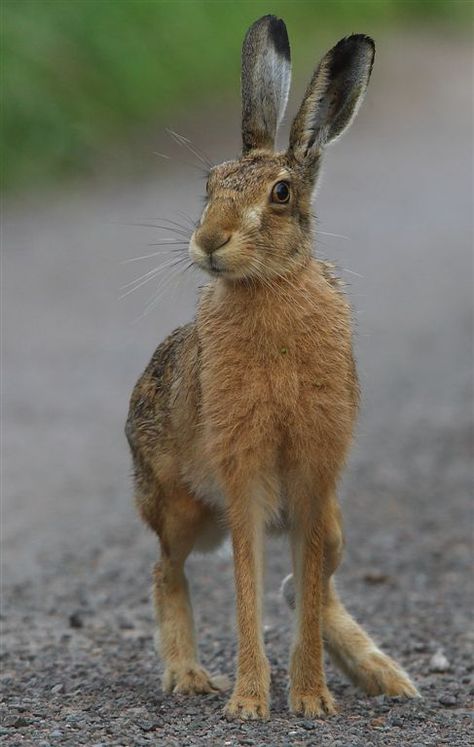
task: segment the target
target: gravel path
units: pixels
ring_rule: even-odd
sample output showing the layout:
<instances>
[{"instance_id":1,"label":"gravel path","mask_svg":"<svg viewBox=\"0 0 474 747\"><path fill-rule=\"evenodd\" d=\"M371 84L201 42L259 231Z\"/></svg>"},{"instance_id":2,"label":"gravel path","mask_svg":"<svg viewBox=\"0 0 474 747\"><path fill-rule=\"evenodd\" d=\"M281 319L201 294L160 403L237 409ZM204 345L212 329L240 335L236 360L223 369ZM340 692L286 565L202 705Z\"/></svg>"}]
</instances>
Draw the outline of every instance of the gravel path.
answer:
<instances>
[{"instance_id":1,"label":"gravel path","mask_svg":"<svg viewBox=\"0 0 474 747\"><path fill-rule=\"evenodd\" d=\"M160 665L152 649L153 622L148 587L156 543L135 517L130 497L129 459L122 430L130 389L159 339L192 314L198 276L173 280L153 313L135 323L153 289L145 286L119 303L119 287L154 266L148 261L120 265L120 260L148 253L157 232L124 224L195 212L201 183L193 170L158 161L154 178L135 183L129 179L7 205L5 219L3 526L2 744L46 746L212 745L457 746L472 744L469 709L473 681L469 621L472 612L470 492L472 333L470 259L471 225L471 174L470 51L450 39L402 39L381 43L371 93L351 133L328 154L325 180L317 201L321 231L346 235L349 240L320 235L320 254L334 258L342 268L356 310L358 355L365 401L356 448L341 491L347 530L347 552L338 583L350 609L413 676L424 698L416 702L364 697L328 666L329 683L341 707L338 717L312 722L288 716L286 704L287 668L292 616L279 599L278 586L290 568L286 542L269 542L265 602L266 643L272 666L272 721L264 724L228 724L222 717L223 696L191 698L163 696L159 688ZM189 563L203 662L213 671L232 674L235 657L231 555L225 546L217 555L192 557ZM216 137L208 151L213 158L229 157L238 140L235 123L229 132ZM210 140L204 122L201 134L191 121L187 130L205 150Z\"/></svg>"}]
</instances>

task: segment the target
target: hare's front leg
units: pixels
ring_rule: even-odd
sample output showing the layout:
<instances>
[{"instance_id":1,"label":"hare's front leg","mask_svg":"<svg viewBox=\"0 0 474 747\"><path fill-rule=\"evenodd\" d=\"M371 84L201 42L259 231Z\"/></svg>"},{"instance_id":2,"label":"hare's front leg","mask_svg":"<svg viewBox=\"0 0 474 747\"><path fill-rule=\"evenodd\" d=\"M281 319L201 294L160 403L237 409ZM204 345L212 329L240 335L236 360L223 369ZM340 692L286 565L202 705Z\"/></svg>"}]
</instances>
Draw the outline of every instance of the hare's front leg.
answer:
<instances>
[{"instance_id":1,"label":"hare's front leg","mask_svg":"<svg viewBox=\"0 0 474 747\"><path fill-rule=\"evenodd\" d=\"M336 713L335 704L326 684L323 662L322 618L323 600L323 569L325 536L324 523L324 511L322 507L315 509L306 493L294 497L298 502L294 513L291 537L296 599L296 631L290 666L290 707L292 712L312 717Z\"/></svg>"},{"instance_id":2,"label":"hare's front leg","mask_svg":"<svg viewBox=\"0 0 474 747\"><path fill-rule=\"evenodd\" d=\"M192 610L187 581L184 570L184 564L198 537L212 519L209 510L195 500L184 488L177 486L167 495L160 496L160 510L153 513L146 518L160 537L161 557L155 568L153 589L157 621L156 642L165 667L163 682L164 690L178 693L195 694L217 691L219 687L199 662L197 650Z\"/></svg>"},{"instance_id":3,"label":"hare's front leg","mask_svg":"<svg viewBox=\"0 0 474 747\"><path fill-rule=\"evenodd\" d=\"M225 712L228 718L257 719L266 719L269 715L269 697L270 675L269 664L264 651L261 614L264 517L261 508L247 496L244 500L238 494L229 506L229 517L232 536L237 611L238 647L237 677L232 696L226 706Z\"/></svg>"}]
</instances>

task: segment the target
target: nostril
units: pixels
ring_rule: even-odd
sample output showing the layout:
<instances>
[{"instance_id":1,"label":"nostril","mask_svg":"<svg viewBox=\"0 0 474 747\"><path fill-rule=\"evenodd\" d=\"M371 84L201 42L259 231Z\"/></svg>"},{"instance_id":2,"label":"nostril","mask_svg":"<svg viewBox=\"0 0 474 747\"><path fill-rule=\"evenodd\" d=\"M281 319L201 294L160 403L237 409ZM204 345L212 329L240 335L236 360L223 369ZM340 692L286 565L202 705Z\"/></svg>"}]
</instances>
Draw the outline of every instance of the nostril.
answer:
<instances>
[{"instance_id":1,"label":"nostril","mask_svg":"<svg viewBox=\"0 0 474 747\"><path fill-rule=\"evenodd\" d=\"M195 240L201 249L209 254L218 250L226 245L230 241L232 234L228 233L219 233L200 231L196 235Z\"/></svg>"},{"instance_id":2,"label":"nostril","mask_svg":"<svg viewBox=\"0 0 474 747\"><path fill-rule=\"evenodd\" d=\"M228 244L231 238L231 237L230 233L222 242L220 245L215 247L214 250L215 251L221 248L227 244Z\"/></svg>"}]
</instances>

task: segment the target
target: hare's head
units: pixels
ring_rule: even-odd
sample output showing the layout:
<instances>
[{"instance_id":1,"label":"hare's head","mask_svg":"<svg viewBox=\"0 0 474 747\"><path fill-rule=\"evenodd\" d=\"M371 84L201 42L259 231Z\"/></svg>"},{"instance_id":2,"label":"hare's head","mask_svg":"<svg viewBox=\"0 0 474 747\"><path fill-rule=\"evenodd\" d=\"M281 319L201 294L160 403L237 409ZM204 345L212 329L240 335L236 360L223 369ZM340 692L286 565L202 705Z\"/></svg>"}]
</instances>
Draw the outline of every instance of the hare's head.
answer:
<instances>
[{"instance_id":1,"label":"hare's head","mask_svg":"<svg viewBox=\"0 0 474 747\"><path fill-rule=\"evenodd\" d=\"M198 226L190 241L190 254L195 263L212 274L229 280L266 279L287 274L305 262L311 251L311 200L324 147L342 134L352 121L364 96L370 77L375 51L373 40L364 35L353 35L343 39L324 56L312 77L291 128L288 150L281 153L274 153L276 132L285 112L291 77L290 49L285 23L273 16L265 16L252 25L245 38L242 51L242 156L237 160L222 163L211 169L207 184L207 201Z\"/></svg>"}]
</instances>

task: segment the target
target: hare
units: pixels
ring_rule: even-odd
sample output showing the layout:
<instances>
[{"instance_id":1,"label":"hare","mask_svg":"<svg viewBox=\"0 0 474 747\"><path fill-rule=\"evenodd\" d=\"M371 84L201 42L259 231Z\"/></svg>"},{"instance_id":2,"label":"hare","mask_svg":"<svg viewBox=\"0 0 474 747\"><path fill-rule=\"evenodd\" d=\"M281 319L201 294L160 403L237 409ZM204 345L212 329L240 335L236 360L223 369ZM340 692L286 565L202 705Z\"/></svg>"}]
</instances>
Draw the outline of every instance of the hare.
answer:
<instances>
[{"instance_id":1,"label":"hare","mask_svg":"<svg viewBox=\"0 0 474 747\"><path fill-rule=\"evenodd\" d=\"M313 258L311 204L324 148L349 126L365 94L374 61L374 41L360 33L340 40L320 61L292 125L286 152L274 152L275 136L285 110L290 83L290 50L285 23L269 14L255 22L248 31L242 48L242 156L211 168L208 178L206 206L189 243L190 258L212 278L202 291L195 320L175 331L159 346L133 392L126 429L134 464L136 504L142 517L159 537L161 556L154 573L154 593L165 690L190 694L212 692L218 686L198 660L191 605L184 570L185 559L194 550L212 550L230 533L234 559L238 644L237 678L225 711L228 718L265 719L269 714L270 671L262 636L262 558L265 530L277 529L289 532L295 584L286 579L286 596L295 596L296 630L290 665L289 709L310 718L335 713L335 704L326 684L323 666L323 641L338 666L368 694L418 695L407 674L377 646L348 613L337 595L332 577L341 559L343 541L336 487L349 449L358 408L359 391L352 349L350 307L329 265Z\"/></svg>"}]
</instances>

